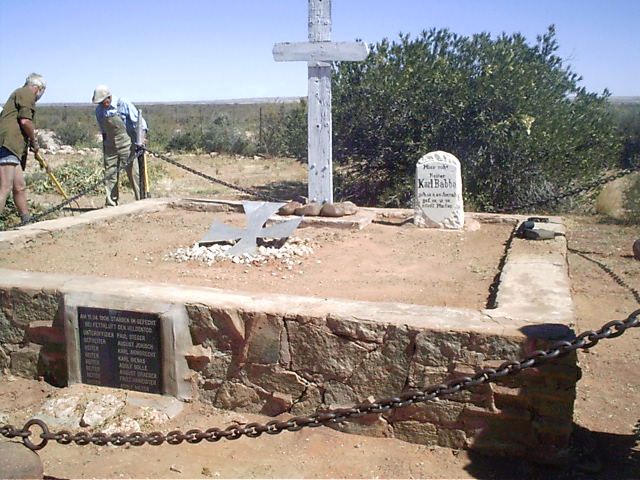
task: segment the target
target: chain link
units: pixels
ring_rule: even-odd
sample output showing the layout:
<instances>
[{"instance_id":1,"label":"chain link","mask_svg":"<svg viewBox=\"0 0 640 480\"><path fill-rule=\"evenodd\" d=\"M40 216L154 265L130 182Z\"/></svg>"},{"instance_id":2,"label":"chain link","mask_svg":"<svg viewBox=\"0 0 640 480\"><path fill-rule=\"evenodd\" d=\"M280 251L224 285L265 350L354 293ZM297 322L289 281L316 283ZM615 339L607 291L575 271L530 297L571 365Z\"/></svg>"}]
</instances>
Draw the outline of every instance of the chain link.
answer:
<instances>
[{"instance_id":1,"label":"chain link","mask_svg":"<svg viewBox=\"0 0 640 480\"><path fill-rule=\"evenodd\" d=\"M238 191L263 200L283 203L288 201L279 199L266 195L254 190L236 185L219 179L194 169L178 162L166 156L145 148L145 151L153 156L207 180L211 182L219 184L231 189Z\"/></svg>"},{"instance_id":2,"label":"chain link","mask_svg":"<svg viewBox=\"0 0 640 480\"><path fill-rule=\"evenodd\" d=\"M636 302L640 304L640 292L634 288L629 285L626 281L615 272L606 264L598 260L592 258L588 256L585 252L572 248L568 247L568 251L575 254L580 256L585 259L597 265L613 279L617 284L626 289L634 296Z\"/></svg>"},{"instance_id":3,"label":"chain link","mask_svg":"<svg viewBox=\"0 0 640 480\"><path fill-rule=\"evenodd\" d=\"M86 195L106 182L123 170L129 167L133 162L137 160L136 156L123 163L114 171L109 174L105 174L101 179L88 186L77 194L50 208L38 214L32 216L30 220L19 224L14 228L18 228L39 221L43 218L55 212L76 201L80 198Z\"/></svg>"},{"instance_id":4,"label":"chain link","mask_svg":"<svg viewBox=\"0 0 640 480\"><path fill-rule=\"evenodd\" d=\"M311 428L333 423L338 423L366 415L383 413L417 403L422 403L488 383L492 383L505 376L517 374L523 370L537 366L568 354L578 349L586 350L595 346L600 340L619 337L628 329L640 326L640 309L630 314L625 320L614 320L605 324L597 331L590 330L583 332L570 341L560 341L553 344L549 349L536 351L519 361L509 361L502 363L497 369L489 368L480 371L473 375L451 380L444 383L428 387L424 390L412 390L404 392L397 396L382 399L374 402L357 404L352 407L323 411L307 416L299 416L284 420L273 420L266 423L251 423L244 425L231 425L223 430L215 427L206 430L192 429L183 434L181 430L174 430L165 435L159 432L146 434L139 432L128 434L118 432L108 435L100 432L92 433L84 431L74 433L64 430L55 433L51 432L43 421L38 419L30 419L20 431L11 425L0 426L0 434L8 438L21 437L26 446L34 450L40 450L51 440L63 445L74 443L78 445L109 445L120 446L128 444L132 446L169 444L178 445L184 442L195 444L203 440L213 443L222 439L235 440L243 437L256 438L265 433L273 435L286 431L297 431L307 427ZM28 440L31 434L30 429L35 424L44 431L40 436L41 442L37 445Z\"/></svg>"}]
</instances>

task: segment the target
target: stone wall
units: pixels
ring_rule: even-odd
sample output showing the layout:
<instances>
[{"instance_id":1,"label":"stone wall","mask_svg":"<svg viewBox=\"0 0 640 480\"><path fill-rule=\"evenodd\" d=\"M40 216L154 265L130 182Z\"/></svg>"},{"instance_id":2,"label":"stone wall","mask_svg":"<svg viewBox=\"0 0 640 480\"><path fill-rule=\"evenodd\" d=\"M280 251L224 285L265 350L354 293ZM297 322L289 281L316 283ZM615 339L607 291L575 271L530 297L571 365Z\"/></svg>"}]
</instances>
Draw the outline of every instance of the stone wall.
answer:
<instances>
[{"instance_id":1,"label":"stone wall","mask_svg":"<svg viewBox=\"0 0 640 480\"><path fill-rule=\"evenodd\" d=\"M0 288L0 370L9 370L12 374L28 378L42 378L56 386L64 386L67 382L64 329L63 331L61 311L63 295L56 291L45 291L37 289L7 288Z\"/></svg>"},{"instance_id":2,"label":"stone wall","mask_svg":"<svg viewBox=\"0 0 640 480\"><path fill-rule=\"evenodd\" d=\"M188 305L194 347L187 357L201 399L220 408L272 415L287 413L305 415L320 410L342 407L394 395L408 389L422 388L452 379L471 375L486 367L496 367L506 360L516 360L548 344L550 340L472 332L419 328L329 316L321 318L308 315L282 316L254 312L226 311L202 305ZM335 427L341 430L373 436L393 437L415 443L460 448L468 447L494 454L526 455L545 461L559 460L566 455L572 424L573 405L579 370L573 355L543 367L528 370L491 385L483 385L439 400L398 409L385 414L371 415ZM565 329L566 339L572 334Z\"/></svg>"},{"instance_id":3,"label":"stone wall","mask_svg":"<svg viewBox=\"0 0 640 480\"><path fill-rule=\"evenodd\" d=\"M486 367L495 367L507 360L515 360L558 339L572 337L570 328L559 326L541 328L481 312L365 302L328 301L303 297L278 296L268 301L207 289L180 289L179 295L169 287L154 287L134 281L94 280L92 287L113 299L121 295L123 304L133 298L148 297L149 309L154 302L182 301L189 319L191 346L185 356L194 397L223 409L260 413L273 416L281 414L303 415L330 408L342 407L395 395L407 389L421 388L474 373ZM574 355L541 367L441 399L335 425L339 430L374 436L393 437L415 443L460 448L466 447L493 454L527 456L544 461L561 461L566 455L571 428L575 386L579 373ZM44 378L56 385L66 385L66 366L63 317L65 295L88 289L86 279L29 278L21 273L22 286L7 288L0 285L0 362L15 375ZM44 282L45 288L28 288L30 282Z\"/></svg>"}]
</instances>

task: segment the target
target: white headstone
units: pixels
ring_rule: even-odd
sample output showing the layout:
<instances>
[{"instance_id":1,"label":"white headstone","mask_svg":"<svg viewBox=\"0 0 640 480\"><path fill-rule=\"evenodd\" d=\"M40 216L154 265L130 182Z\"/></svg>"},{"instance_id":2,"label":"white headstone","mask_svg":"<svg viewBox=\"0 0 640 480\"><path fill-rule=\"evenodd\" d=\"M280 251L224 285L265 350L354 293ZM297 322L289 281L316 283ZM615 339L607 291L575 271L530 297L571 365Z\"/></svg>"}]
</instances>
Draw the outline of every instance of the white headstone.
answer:
<instances>
[{"instance_id":1,"label":"white headstone","mask_svg":"<svg viewBox=\"0 0 640 480\"><path fill-rule=\"evenodd\" d=\"M461 168L459 160L452 154L441 151L435 151L424 156L417 162L415 180L415 212L414 223L418 226L423 227L457 229L463 228L464 222L464 210L463 205Z\"/></svg>"}]
</instances>

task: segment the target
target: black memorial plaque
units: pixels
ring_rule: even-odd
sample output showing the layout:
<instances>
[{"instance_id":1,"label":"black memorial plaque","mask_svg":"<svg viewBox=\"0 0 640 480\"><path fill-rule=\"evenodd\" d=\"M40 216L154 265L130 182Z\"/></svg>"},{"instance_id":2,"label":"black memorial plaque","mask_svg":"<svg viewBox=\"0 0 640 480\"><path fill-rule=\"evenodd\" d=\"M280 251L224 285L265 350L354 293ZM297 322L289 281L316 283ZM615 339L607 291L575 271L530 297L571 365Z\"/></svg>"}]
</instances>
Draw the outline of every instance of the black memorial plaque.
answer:
<instances>
[{"instance_id":1,"label":"black memorial plaque","mask_svg":"<svg viewBox=\"0 0 640 480\"><path fill-rule=\"evenodd\" d=\"M158 315L142 312L83 307L78 307L78 322L80 345L82 382L89 384L162 394L162 365L160 327L160 319Z\"/></svg>"}]
</instances>

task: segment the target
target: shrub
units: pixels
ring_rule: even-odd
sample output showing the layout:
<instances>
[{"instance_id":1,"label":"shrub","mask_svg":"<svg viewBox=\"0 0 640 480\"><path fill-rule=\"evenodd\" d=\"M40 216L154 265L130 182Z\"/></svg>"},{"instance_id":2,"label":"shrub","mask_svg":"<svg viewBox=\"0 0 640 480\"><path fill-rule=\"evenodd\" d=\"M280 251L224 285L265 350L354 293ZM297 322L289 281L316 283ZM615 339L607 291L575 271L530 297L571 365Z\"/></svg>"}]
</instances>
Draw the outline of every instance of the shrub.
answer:
<instances>
[{"instance_id":1,"label":"shrub","mask_svg":"<svg viewBox=\"0 0 640 480\"><path fill-rule=\"evenodd\" d=\"M55 132L63 145L68 145L76 147L87 146L95 144L94 131L93 127L81 122L77 122L73 123L62 123L54 129Z\"/></svg>"},{"instance_id":2,"label":"shrub","mask_svg":"<svg viewBox=\"0 0 640 480\"><path fill-rule=\"evenodd\" d=\"M462 162L465 197L481 209L499 208L555 194L572 182L592 179L605 167L618 162L620 143L607 104L608 91L596 96L577 85L580 78L569 70L555 54L558 47L552 26L535 45L528 45L521 34L502 35L493 40L487 33L464 38L444 30L425 31L415 39L402 34L398 42L383 41L375 45L366 61L337 63L334 68L334 152L337 163L347 168L337 169L340 195L371 205L405 206L410 204L416 162L422 155L437 149L453 153Z\"/></svg>"}]
</instances>

